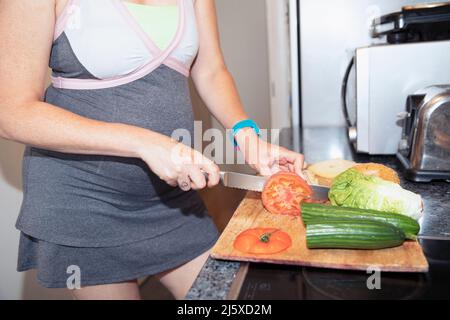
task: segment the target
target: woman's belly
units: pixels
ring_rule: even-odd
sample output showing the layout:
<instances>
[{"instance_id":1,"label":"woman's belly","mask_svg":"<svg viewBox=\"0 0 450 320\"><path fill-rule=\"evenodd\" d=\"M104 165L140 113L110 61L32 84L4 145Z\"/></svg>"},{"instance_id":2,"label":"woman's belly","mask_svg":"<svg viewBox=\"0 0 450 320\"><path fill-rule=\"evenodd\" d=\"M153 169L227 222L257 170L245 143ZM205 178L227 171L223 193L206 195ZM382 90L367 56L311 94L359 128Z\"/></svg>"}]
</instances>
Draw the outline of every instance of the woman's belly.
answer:
<instances>
[{"instance_id":1,"label":"woman's belly","mask_svg":"<svg viewBox=\"0 0 450 320\"><path fill-rule=\"evenodd\" d=\"M187 80L184 76L166 67L162 66L144 78L129 84L109 89L91 90L67 90L51 87L46 91L45 101L85 117L101 121L127 124L144 128L169 136L176 130L181 129L186 130L192 134L194 125L193 121L192 108ZM154 195L163 192L168 192L170 188L166 185L150 171L146 163L139 159L108 156L67 156L63 154L39 149L35 151L41 155L45 155L60 165L66 165L86 173L90 172L93 180L112 186L118 191L130 194L139 194L145 191L145 196ZM47 165L52 165L50 161Z\"/></svg>"},{"instance_id":2,"label":"woman's belly","mask_svg":"<svg viewBox=\"0 0 450 320\"><path fill-rule=\"evenodd\" d=\"M67 90L48 87L45 97L45 101L82 116L101 121L123 123L141 127L170 136L175 129L182 129L193 130L193 124L192 107L187 79L182 75L165 66L161 66L150 74L145 77L131 83L112 88L95 90Z\"/></svg>"}]
</instances>

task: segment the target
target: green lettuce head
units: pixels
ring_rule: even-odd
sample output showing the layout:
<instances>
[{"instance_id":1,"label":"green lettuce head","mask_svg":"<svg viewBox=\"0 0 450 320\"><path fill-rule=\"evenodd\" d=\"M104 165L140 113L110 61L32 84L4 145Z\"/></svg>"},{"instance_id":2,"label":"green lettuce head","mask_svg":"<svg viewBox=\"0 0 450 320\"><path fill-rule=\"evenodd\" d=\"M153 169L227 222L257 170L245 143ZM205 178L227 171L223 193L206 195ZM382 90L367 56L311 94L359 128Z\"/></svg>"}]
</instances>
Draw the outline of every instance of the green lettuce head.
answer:
<instances>
[{"instance_id":1,"label":"green lettuce head","mask_svg":"<svg viewBox=\"0 0 450 320\"><path fill-rule=\"evenodd\" d=\"M354 169L349 169L338 176L334 180L329 193L329 197L333 205L390 212L402 214L417 220L421 217L423 209L423 204L420 195L404 189L400 185L387 181L375 176L368 176Z\"/></svg>"}]
</instances>

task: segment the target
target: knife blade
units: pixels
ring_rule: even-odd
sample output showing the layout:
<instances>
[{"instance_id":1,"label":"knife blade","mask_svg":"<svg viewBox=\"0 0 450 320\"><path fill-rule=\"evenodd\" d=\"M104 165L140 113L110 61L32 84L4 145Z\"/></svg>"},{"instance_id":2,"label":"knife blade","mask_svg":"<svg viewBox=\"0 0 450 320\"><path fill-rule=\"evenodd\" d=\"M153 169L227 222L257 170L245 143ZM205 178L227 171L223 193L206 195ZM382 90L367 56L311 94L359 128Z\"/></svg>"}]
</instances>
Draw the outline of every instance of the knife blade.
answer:
<instances>
[{"instance_id":1,"label":"knife blade","mask_svg":"<svg viewBox=\"0 0 450 320\"><path fill-rule=\"evenodd\" d=\"M220 172L221 181L224 186L227 187L240 189L259 192L261 193L268 178L268 177L252 175L233 172ZM314 192L313 198L317 200L328 200L328 196L329 188L315 185L310 185Z\"/></svg>"}]
</instances>

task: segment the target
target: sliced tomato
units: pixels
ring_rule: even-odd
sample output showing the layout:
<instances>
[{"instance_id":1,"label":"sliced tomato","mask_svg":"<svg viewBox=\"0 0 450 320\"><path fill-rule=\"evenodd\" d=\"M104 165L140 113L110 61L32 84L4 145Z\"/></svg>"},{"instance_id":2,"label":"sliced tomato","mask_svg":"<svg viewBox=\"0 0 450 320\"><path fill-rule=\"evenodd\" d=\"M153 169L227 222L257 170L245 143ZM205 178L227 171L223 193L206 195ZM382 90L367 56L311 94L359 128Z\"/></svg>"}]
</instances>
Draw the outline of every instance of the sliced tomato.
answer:
<instances>
[{"instance_id":1,"label":"sliced tomato","mask_svg":"<svg viewBox=\"0 0 450 320\"><path fill-rule=\"evenodd\" d=\"M312 197L313 191L306 181L296 174L291 172L280 172L269 178L265 185L262 195L262 201L265 208L270 212L276 214L282 214L295 216L300 215L300 204L303 199L308 199Z\"/></svg>"},{"instance_id":2,"label":"sliced tomato","mask_svg":"<svg viewBox=\"0 0 450 320\"><path fill-rule=\"evenodd\" d=\"M292 245L292 241L290 237L287 233L275 228L255 228L253 229L248 229L237 236L234 242L234 248L241 252L251 254L273 254L281 252L287 249Z\"/></svg>"}]
</instances>

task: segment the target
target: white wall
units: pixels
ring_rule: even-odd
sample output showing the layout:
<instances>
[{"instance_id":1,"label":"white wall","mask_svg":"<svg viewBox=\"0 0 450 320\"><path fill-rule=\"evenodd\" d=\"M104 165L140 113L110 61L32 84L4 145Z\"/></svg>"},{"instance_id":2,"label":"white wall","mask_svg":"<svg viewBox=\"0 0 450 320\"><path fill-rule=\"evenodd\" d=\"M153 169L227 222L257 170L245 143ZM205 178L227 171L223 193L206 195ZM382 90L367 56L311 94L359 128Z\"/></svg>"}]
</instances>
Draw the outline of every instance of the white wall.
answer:
<instances>
[{"instance_id":1,"label":"white wall","mask_svg":"<svg viewBox=\"0 0 450 320\"><path fill-rule=\"evenodd\" d=\"M419 0L300 0L300 6L302 73L302 105L303 123L304 127L313 126L328 126L345 125L340 107L340 87L344 73L353 49L370 44L369 27L373 17L400 10L403 5L441 1Z\"/></svg>"},{"instance_id":2,"label":"white wall","mask_svg":"<svg viewBox=\"0 0 450 320\"><path fill-rule=\"evenodd\" d=\"M265 0L216 0L216 5L218 16L218 23L222 48L227 66L234 79L247 114L258 123L261 128L271 128L270 101L270 86L268 44ZM246 165L223 165L221 169L245 172L252 172ZM211 128L224 129L217 120L211 117ZM206 110L200 99L193 99L196 109ZM226 143L233 149L230 141L226 138ZM199 118L205 118L204 114ZM209 128L204 125L204 129Z\"/></svg>"},{"instance_id":3,"label":"white wall","mask_svg":"<svg viewBox=\"0 0 450 320\"><path fill-rule=\"evenodd\" d=\"M21 287L20 285L22 276L15 271L16 267L18 237L18 233L14 227L15 221L19 210L22 197L21 186L21 158L23 151L23 147L17 144L0 140L0 251L1 255L0 262L0 299L13 298L19 298L21 294Z\"/></svg>"},{"instance_id":4,"label":"white wall","mask_svg":"<svg viewBox=\"0 0 450 320\"><path fill-rule=\"evenodd\" d=\"M251 118L252 118L263 128L270 128L270 102L268 56L267 31L265 1L261 0L216 0L216 4L218 13L218 20L222 46L223 51L227 65L235 80L241 97L246 110Z\"/></svg>"}]
</instances>

